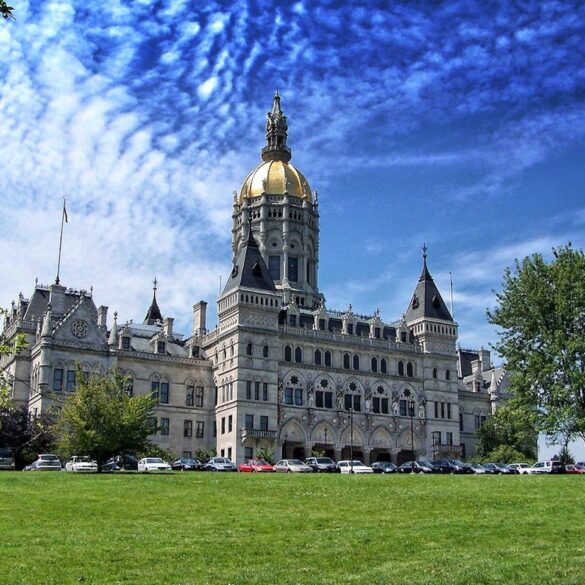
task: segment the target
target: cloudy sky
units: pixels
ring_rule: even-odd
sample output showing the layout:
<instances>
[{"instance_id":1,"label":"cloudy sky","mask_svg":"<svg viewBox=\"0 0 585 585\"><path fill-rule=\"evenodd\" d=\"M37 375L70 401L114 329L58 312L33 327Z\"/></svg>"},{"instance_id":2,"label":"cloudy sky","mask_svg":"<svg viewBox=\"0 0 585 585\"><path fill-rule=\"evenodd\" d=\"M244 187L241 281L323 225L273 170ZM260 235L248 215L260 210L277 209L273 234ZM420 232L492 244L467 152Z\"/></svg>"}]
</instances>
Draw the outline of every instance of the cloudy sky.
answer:
<instances>
[{"instance_id":1,"label":"cloudy sky","mask_svg":"<svg viewBox=\"0 0 585 585\"><path fill-rule=\"evenodd\" d=\"M55 279L63 194L67 196L69 222L65 227L61 279L66 286L94 289L95 301L119 312L121 320L142 319L151 299L151 279L159 278L158 300L164 316L175 316L178 328L188 333L192 303L203 298L213 307L221 276L229 273L232 192L259 161L265 118L276 88L283 98L294 162L319 192L321 219L320 284L330 308L343 309L351 302L357 312L370 313L378 306L385 321L397 319L406 308L421 269L421 245L427 243L431 271L449 303L449 271L453 274L455 314L463 347L479 347L497 339L485 316L506 265L536 251L549 256L552 247L570 241L583 248L585 217L585 4L577 1L343 2L324 1L274 2L159 0L32 0L11 0L17 21L0 22L0 250L0 305L7 306L20 292L29 297L36 277L45 284Z\"/></svg>"}]
</instances>

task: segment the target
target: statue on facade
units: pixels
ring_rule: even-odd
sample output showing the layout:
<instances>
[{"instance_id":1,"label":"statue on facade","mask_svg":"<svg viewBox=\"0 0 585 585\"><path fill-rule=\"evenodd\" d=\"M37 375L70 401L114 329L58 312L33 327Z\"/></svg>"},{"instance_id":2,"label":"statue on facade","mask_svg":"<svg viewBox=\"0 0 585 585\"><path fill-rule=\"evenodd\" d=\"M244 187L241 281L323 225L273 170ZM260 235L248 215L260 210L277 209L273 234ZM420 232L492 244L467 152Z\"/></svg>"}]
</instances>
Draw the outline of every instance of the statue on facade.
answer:
<instances>
[{"instance_id":1,"label":"statue on facade","mask_svg":"<svg viewBox=\"0 0 585 585\"><path fill-rule=\"evenodd\" d=\"M399 404L398 395L397 393L393 393L392 402L392 411L394 415L394 416L398 416L399 412Z\"/></svg>"},{"instance_id":2,"label":"statue on facade","mask_svg":"<svg viewBox=\"0 0 585 585\"><path fill-rule=\"evenodd\" d=\"M426 410L425 408L426 402L424 398L421 398L418 405L418 414L419 418L425 418Z\"/></svg>"},{"instance_id":3,"label":"statue on facade","mask_svg":"<svg viewBox=\"0 0 585 585\"><path fill-rule=\"evenodd\" d=\"M284 385L282 381L281 381L278 386L278 403L282 403L283 402L284 394Z\"/></svg>"},{"instance_id":4,"label":"statue on facade","mask_svg":"<svg viewBox=\"0 0 585 585\"><path fill-rule=\"evenodd\" d=\"M343 408L343 394L342 390L337 390L336 397L336 405L338 410L342 410Z\"/></svg>"},{"instance_id":5,"label":"statue on facade","mask_svg":"<svg viewBox=\"0 0 585 585\"><path fill-rule=\"evenodd\" d=\"M307 407L309 408L313 407L314 401L314 391L313 386L314 385L310 384L307 391Z\"/></svg>"},{"instance_id":6,"label":"statue on facade","mask_svg":"<svg viewBox=\"0 0 585 585\"><path fill-rule=\"evenodd\" d=\"M367 413L371 412L372 408L372 397L371 393L367 393L365 397L365 401L364 404L365 410Z\"/></svg>"}]
</instances>

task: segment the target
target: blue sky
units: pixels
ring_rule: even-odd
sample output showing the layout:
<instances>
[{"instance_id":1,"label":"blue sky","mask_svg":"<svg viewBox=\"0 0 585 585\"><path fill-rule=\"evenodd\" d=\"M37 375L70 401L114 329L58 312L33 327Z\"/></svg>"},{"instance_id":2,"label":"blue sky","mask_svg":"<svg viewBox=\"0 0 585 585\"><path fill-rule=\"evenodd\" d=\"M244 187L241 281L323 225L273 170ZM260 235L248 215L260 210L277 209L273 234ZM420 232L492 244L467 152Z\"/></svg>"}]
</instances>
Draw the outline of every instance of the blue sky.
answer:
<instances>
[{"instance_id":1,"label":"blue sky","mask_svg":"<svg viewBox=\"0 0 585 585\"><path fill-rule=\"evenodd\" d=\"M293 160L319 192L321 219L320 284L330 307L370 313L378 306L385 321L397 319L405 309L420 272L422 243L428 244L430 270L448 301L449 271L453 273L455 313L463 347L486 346L497 339L485 316L506 265L536 251L550 256L551 247L569 242L582 249L585 238L585 5L581 2L323 2L191 2L184 0L86 2L81 0L12 1L17 21L0 23L0 187L1 305L7 306L20 290L29 297L36 277L45 284L54 281L63 193L68 197L69 222L65 232L61 282L76 288L94 287L95 301L119 312L121 320L142 320L151 298L151 280L157 275L162 314L176 317L178 328L188 333L191 304L202 297L213 305L221 276L229 272L232 192L259 161L265 115L278 88L289 123Z\"/></svg>"}]
</instances>

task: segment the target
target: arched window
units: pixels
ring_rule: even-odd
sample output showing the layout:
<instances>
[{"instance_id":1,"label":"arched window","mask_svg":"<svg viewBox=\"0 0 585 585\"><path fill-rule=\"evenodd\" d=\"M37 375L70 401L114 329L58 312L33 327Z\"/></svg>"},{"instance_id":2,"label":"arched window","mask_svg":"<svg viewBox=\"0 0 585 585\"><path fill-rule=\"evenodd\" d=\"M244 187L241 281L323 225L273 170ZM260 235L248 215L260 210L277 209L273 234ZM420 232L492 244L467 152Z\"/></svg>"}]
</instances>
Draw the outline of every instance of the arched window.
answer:
<instances>
[{"instance_id":1,"label":"arched window","mask_svg":"<svg viewBox=\"0 0 585 585\"><path fill-rule=\"evenodd\" d=\"M358 355L354 355L353 358L353 369L355 370L359 370L360 368L359 357Z\"/></svg>"},{"instance_id":2,"label":"arched window","mask_svg":"<svg viewBox=\"0 0 585 585\"><path fill-rule=\"evenodd\" d=\"M285 346L284 358L286 362L292 362L292 349L289 345Z\"/></svg>"},{"instance_id":3,"label":"arched window","mask_svg":"<svg viewBox=\"0 0 585 585\"><path fill-rule=\"evenodd\" d=\"M398 364L398 374L399 376L403 376L404 374L404 363L401 361L399 361Z\"/></svg>"},{"instance_id":4,"label":"arched window","mask_svg":"<svg viewBox=\"0 0 585 585\"><path fill-rule=\"evenodd\" d=\"M381 361L380 365L381 367L381 372L383 373L387 373L387 362L385 358L382 358Z\"/></svg>"},{"instance_id":5,"label":"arched window","mask_svg":"<svg viewBox=\"0 0 585 585\"><path fill-rule=\"evenodd\" d=\"M322 355L320 350L318 349L316 349L314 355L314 361L315 365L321 365L322 361Z\"/></svg>"},{"instance_id":6,"label":"arched window","mask_svg":"<svg viewBox=\"0 0 585 585\"><path fill-rule=\"evenodd\" d=\"M264 345L263 350L263 357L267 358L269 355L269 349L268 345Z\"/></svg>"},{"instance_id":7,"label":"arched window","mask_svg":"<svg viewBox=\"0 0 585 585\"><path fill-rule=\"evenodd\" d=\"M377 359L376 357L372 357L371 360L371 371L373 372L377 372L378 370L378 364Z\"/></svg>"},{"instance_id":8,"label":"arched window","mask_svg":"<svg viewBox=\"0 0 585 585\"><path fill-rule=\"evenodd\" d=\"M300 363L302 363L302 349L299 347L298 346L295 350L295 362Z\"/></svg>"},{"instance_id":9,"label":"arched window","mask_svg":"<svg viewBox=\"0 0 585 585\"><path fill-rule=\"evenodd\" d=\"M409 377L413 377L413 366L411 362L408 362L407 365L407 376Z\"/></svg>"},{"instance_id":10,"label":"arched window","mask_svg":"<svg viewBox=\"0 0 585 585\"><path fill-rule=\"evenodd\" d=\"M253 354L253 346L251 342L250 341L247 345L246 352L248 356L252 356Z\"/></svg>"},{"instance_id":11,"label":"arched window","mask_svg":"<svg viewBox=\"0 0 585 585\"><path fill-rule=\"evenodd\" d=\"M349 354L345 353L343 357L343 367L346 369L350 369L350 358Z\"/></svg>"},{"instance_id":12,"label":"arched window","mask_svg":"<svg viewBox=\"0 0 585 585\"><path fill-rule=\"evenodd\" d=\"M325 354L325 366L330 367L332 364L331 353L330 351L326 351Z\"/></svg>"}]
</instances>

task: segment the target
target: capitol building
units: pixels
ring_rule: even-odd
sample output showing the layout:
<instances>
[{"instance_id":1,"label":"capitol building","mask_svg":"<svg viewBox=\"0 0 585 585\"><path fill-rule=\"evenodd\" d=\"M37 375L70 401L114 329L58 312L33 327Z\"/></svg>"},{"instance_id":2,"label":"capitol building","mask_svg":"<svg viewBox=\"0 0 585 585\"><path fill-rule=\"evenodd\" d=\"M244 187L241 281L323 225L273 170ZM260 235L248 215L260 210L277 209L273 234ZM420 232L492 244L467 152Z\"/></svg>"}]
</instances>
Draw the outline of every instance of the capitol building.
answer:
<instances>
[{"instance_id":1,"label":"capitol building","mask_svg":"<svg viewBox=\"0 0 585 585\"><path fill-rule=\"evenodd\" d=\"M137 394L153 393L158 399L154 441L182 456L194 456L199 449L214 450L238 463L264 448L273 449L276 456L303 458L318 450L337 460L353 456L367 463L387 459L399 464L412 458L467 457L475 454L475 432L506 397L506 376L504 370L491 364L489 350L466 350L458 347L458 327L433 279L423 248L421 274L401 318L386 322L378 312L367 315L329 309L319 285L319 201L307 178L291 162L287 121L277 94L266 122L266 144L261 152L262 162L245 177L241 189L233 194L232 267L217 301L218 325L207 323L207 302L200 300L193 305L192 329L184 335L174 330L174 319L158 306L155 281L153 299L142 323L122 320L116 313L108 315L108 307L97 305L92 292L67 288L58 281L48 286L36 283L29 299L20 293L6 317L3 334L9 338L20 332L26 334L27 349L1 363L11 377L13 402L26 407L32 416L46 411L56 399L74 391L77 364L86 373L118 370L129 378L128 391Z\"/></svg>"}]
</instances>

